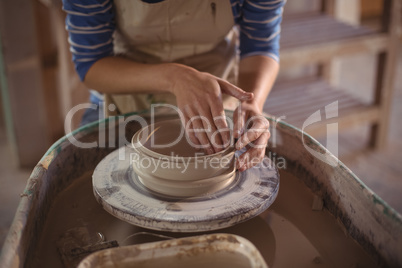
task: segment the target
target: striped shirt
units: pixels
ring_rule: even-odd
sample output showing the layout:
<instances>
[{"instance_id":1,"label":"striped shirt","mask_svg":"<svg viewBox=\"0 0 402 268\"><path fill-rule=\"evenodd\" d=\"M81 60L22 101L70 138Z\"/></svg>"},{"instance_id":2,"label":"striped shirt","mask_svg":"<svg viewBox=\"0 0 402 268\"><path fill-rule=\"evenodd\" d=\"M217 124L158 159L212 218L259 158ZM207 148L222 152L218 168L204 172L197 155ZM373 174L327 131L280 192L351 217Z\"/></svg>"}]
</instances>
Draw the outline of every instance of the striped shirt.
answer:
<instances>
[{"instance_id":1,"label":"striped shirt","mask_svg":"<svg viewBox=\"0 0 402 268\"><path fill-rule=\"evenodd\" d=\"M69 34L69 38L70 50L73 56L73 62L81 80L84 80L86 74L90 67L98 60L107 56L113 55L113 34L115 27L113 5L113 0L63 0L63 9L67 12L66 23L66 28ZM255 55L265 55L279 61L279 49L280 25L282 18L283 6L287 0L230 0L235 23L239 26L240 32L240 56L245 57ZM159 2L164 0L141 0L145 2Z\"/></svg>"}]
</instances>

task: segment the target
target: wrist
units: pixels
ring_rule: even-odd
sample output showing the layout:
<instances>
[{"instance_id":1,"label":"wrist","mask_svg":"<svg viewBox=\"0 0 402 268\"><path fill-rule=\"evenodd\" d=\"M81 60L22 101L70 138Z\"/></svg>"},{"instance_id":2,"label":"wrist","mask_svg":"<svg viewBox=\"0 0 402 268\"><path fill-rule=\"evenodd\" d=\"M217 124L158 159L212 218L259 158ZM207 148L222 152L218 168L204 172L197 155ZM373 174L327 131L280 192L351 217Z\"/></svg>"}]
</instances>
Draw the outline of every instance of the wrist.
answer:
<instances>
[{"instance_id":1,"label":"wrist","mask_svg":"<svg viewBox=\"0 0 402 268\"><path fill-rule=\"evenodd\" d=\"M191 75L189 72L194 72L194 69L190 67L181 64L173 63L167 63L161 68L164 68L165 78L167 82L166 87L166 91L173 94L177 96L177 95L181 93L177 91L181 89L182 88L176 84L184 81L188 79Z\"/></svg>"},{"instance_id":2,"label":"wrist","mask_svg":"<svg viewBox=\"0 0 402 268\"><path fill-rule=\"evenodd\" d=\"M173 91L176 78L174 75L176 71L177 67L174 64L170 63L163 63L157 65L158 70L157 70L156 74L161 74L161 76L157 77L154 78L156 79L160 79L163 89L163 91L170 93L174 93Z\"/></svg>"},{"instance_id":3,"label":"wrist","mask_svg":"<svg viewBox=\"0 0 402 268\"><path fill-rule=\"evenodd\" d=\"M258 113L262 113L263 112L263 108L264 104L263 102L259 101L255 98L254 98L251 100L242 102L242 106L247 109Z\"/></svg>"}]
</instances>

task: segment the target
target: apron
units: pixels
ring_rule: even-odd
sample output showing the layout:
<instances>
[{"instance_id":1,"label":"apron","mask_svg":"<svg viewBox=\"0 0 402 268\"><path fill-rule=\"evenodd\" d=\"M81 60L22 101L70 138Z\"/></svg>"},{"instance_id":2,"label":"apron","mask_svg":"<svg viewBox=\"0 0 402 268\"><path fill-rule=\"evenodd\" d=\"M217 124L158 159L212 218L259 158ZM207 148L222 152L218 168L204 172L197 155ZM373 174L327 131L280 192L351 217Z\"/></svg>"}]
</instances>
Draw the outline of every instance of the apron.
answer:
<instances>
[{"instance_id":1,"label":"apron","mask_svg":"<svg viewBox=\"0 0 402 268\"><path fill-rule=\"evenodd\" d=\"M167 0L157 3L146 3L139 0L114 0L116 24L116 30L114 34L114 55L122 55L137 62L152 64L170 62L180 63L194 68L200 71L209 73L235 84L237 79L237 69L239 58L237 51L238 34L234 26L234 20L230 0ZM168 93L147 94L137 93L135 94L105 94L105 112L107 116L148 109L155 103L165 103L176 105L175 95ZM223 100L225 109L234 109L238 102L235 98L223 95ZM106 108L111 104L115 104L118 109L111 111Z\"/></svg>"}]
</instances>

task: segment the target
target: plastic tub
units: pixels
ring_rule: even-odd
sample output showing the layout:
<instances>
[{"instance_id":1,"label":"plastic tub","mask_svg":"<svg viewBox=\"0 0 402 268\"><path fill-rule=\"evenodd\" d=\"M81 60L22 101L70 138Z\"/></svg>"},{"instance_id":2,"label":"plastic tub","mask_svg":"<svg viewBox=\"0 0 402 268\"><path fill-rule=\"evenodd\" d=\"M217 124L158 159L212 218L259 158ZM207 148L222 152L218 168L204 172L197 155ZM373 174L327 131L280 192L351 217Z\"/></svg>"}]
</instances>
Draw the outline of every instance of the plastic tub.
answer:
<instances>
[{"instance_id":1,"label":"plastic tub","mask_svg":"<svg viewBox=\"0 0 402 268\"><path fill-rule=\"evenodd\" d=\"M155 267L164 267L185 268L189 267L196 268L215 268L227 267L236 268L263 268L267 267L266 263L257 249L251 242L239 236L227 234L211 234L205 235L143 244L103 250L92 254L84 259L77 268L111 268L134 267L148 268Z\"/></svg>"}]
</instances>

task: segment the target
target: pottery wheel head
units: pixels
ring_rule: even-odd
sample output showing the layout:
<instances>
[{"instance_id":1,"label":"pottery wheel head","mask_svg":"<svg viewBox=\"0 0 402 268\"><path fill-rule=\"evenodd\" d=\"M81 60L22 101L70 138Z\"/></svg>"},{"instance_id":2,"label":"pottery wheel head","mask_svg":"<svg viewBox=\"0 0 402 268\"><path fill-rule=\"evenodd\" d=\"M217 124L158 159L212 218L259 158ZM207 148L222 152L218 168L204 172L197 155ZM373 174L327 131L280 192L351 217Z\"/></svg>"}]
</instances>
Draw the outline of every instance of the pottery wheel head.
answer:
<instances>
[{"instance_id":1,"label":"pottery wheel head","mask_svg":"<svg viewBox=\"0 0 402 268\"><path fill-rule=\"evenodd\" d=\"M156 192L144 186L140 178L133 168L132 158L136 151L130 147L123 147L107 155L98 165L93 174L93 189L95 197L105 210L116 217L137 226L155 230L179 232L203 232L225 228L247 220L256 216L265 210L274 202L279 190L279 173L275 166L267 157L257 167L251 168L243 172L234 172L234 177L232 181L216 192L188 197L174 197Z\"/></svg>"}]
</instances>

